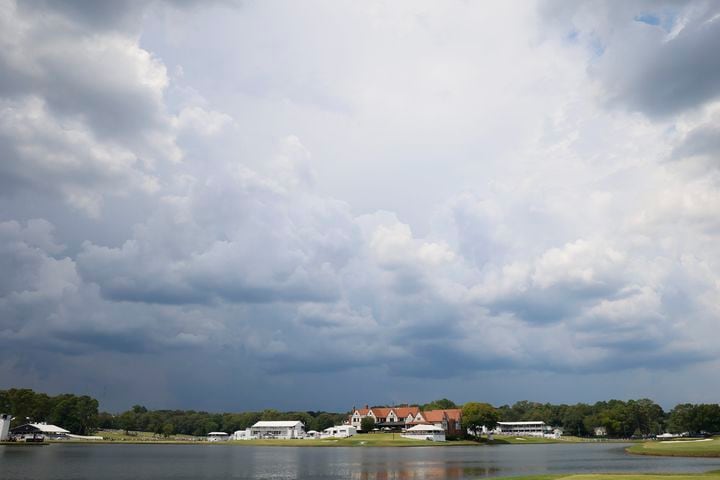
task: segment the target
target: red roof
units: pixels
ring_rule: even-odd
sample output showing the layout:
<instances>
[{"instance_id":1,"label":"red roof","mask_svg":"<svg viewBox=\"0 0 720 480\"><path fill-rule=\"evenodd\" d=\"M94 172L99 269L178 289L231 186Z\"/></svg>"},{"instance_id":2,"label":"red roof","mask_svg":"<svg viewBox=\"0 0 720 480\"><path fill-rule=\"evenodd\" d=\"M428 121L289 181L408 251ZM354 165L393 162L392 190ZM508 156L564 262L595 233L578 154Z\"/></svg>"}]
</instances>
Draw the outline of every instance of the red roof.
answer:
<instances>
[{"instance_id":1,"label":"red roof","mask_svg":"<svg viewBox=\"0 0 720 480\"><path fill-rule=\"evenodd\" d=\"M379 407L377 408L373 408L372 410L376 417L383 418L387 418L387 417L392 409L391 408L383 407Z\"/></svg>"},{"instance_id":2,"label":"red roof","mask_svg":"<svg viewBox=\"0 0 720 480\"><path fill-rule=\"evenodd\" d=\"M430 410L422 412L423 418L428 422L441 422L445 419L445 415L444 410Z\"/></svg>"},{"instance_id":3,"label":"red roof","mask_svg":"<svg viewBox=\"0 0 720 480\"><path fill-rule=\"evenodd\" d=\"M462 413L461 409L446 409L444 410L431 410L420 412L423 419L424 420L409 422L413 424L432 423L439 423L446 419L446 418L450 421L461 421Z\"/></svg>"},{"instance_id":4,"label":"red roof","mask_svg":"<svg viewBox=\"0 0 720 480\"><path fill-rule=\"evenodd\" d=\"M450 420L457 420L457 421L461 420L462 414L462 410L460 409L446 409L444 411Z\"/></svg>"},{"instance_id":5,"label":"red roof","mask_svg":"<svg viewBox=\"0 0 720 480\"><path fill-rule=\"evenodd\" d=\"M413 407L395 407L394 410L396 414L399 418L405 418L409 415L411 415L415 416L419 411L419 407L415 406Z\"/></svg>"}]
</instances>

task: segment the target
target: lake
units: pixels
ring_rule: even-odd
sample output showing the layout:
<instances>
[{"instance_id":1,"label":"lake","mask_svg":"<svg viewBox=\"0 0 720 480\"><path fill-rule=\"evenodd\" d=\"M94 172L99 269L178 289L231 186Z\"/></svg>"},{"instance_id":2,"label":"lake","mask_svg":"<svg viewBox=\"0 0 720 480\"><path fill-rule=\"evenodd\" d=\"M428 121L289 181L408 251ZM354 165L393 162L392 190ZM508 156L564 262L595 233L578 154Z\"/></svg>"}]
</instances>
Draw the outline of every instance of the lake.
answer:
<instances>
[{"instance_id":1,"label":"lake","mask_svg":"<svg viewBox=\"0 0 720 480\"><path fill-rule=\"evenodd\" d=\"M85 445L56 444L32 447L0 446L0 476L3 480L34 479L79 480L84 479L124 480L207 479L353 479L364 480L387 479L457 479L567 472L699 472L720 468L720 459L636 456L625 454L623 444L601 443L582 444L508 445L484 447L345 448L341 447L264 447L221 445L149 445L113 444Z\"/></svg>"}]
</instances>

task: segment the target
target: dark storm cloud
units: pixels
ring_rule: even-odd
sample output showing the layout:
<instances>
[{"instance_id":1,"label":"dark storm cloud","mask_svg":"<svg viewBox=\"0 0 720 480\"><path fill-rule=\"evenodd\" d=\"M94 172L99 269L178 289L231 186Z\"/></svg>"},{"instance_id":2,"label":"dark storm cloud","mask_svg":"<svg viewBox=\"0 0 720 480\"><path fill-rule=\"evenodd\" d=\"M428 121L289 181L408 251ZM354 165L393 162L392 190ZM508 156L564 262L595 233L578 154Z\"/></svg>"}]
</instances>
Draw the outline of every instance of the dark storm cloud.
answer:
<instances>
[{"instance_id":1,"label":"dark storm cloud","mask_svg":"<svg viewBox=\"0 0 720 480\"><path fill-rule=\"evenodd\" d=\"M42 14L47 15L52 14L61 15L73 20L85 28L101 30L116 29L126 30L130 28L139 30L143 8L150 4L153 0L128 0L106 1L80 0L24 0L17 5L24 14Z\"/></svg>"},{"instance_id":2,"label":"dark storm cloud","mask_svg":"<svg viewBox=\"0 0 720 480\"><path fill-rule=\"evenodd\" d=\"M99 31L88 31L77 21L102 19L112 22L117 17L135 17L140 13L139 3L132 8L126 2L68 2L20 3L13 19L7 20L29 25L26 29L6 26L6 43L0 55L3 74L0 78L0 94L10 97L30 95L43 98L50 109L58 114L87 120L90 127L99 135L111 138L129 138L129 134L142 135L150 128L165 128L164 112L161 103L161 89L166 81L164 67L154 61L148 53L135 47L131 35L124 32L113 34L107 32L106 26L99 26ZM83 12L90 17L71 15L61 18L48 13L55 10L63 12L68 9L72 12ZM44 21L36 24L30 20L44 11Z\"/></svg>"},{"instance_id":3,"label":"dark storm cloud","mask_svg":"<svg viewBox=\"0 0 720 480\"><path fill-rule=\"evenodd\" d=\"M717 54L717 46L720 42L720 21L703 17L685 26L675 38L656 45L651 54L638 52L626 58L618 68L628 67L632 64L636 67L629 82L624 82L621 76L624 72L619 70L611 74L608 83L612 101L643 112L653 117L664 117L702 106L706 102L720 96L720 59ZM615 47L620 50L623 46L619 44ZM715 13L720 12L716 6Z\"/></svg>"},{"instance_id":4,"label":"dark storm cloud","mask_svg":"<svg viewBox=\"0 0 720 480\"><path fill-rule=\"evenodd\" d=\"M540 11L545 21L574 42L583 42L596 58L589 65L590 72L602 82L609 104L643 113L653 118L664 119L687 110L697 108L720 95L720 60L715 52L720 41L720 22L716 16L720 11L716 2L676 2L639 0L610 5L599 2L543 2Z\"/></svg>"},{"instance_id":5,"label":"dark storm cloud","mask_svg":"<svg viewBox=\"0 0 720 480\"><path fill-rule=\"evenodd\" d=\"M0 192L4 196L31 193L58 198L93 217L99 217L105 197L155 189L158 181L148 171L162 163L179 159L180 153L174 142L173 120L166 111L163 102L163 91L168 81L164 66L139 46L134 33L122 30L109 31L107 25L99 25L93 30L85 24L104 18L113 23L115 17L136 16L139 5L109 2L26 3L4 2L0 22L3 36L0 40L0 148L4 160L0 165L1 182L12 186Z\"/></svg>"},{"instance_id":6,"label":"dark storm cloud","mask_svg":"<svg viewBox=\"0 0 720 480\"><path fill-rule=\"evenodd\" d=\"M617 348L614 354L602 362L581 369L569 367L566 371L571 372L577 372L584 371L590 373L604 373L640 369L648 369L669 371L680 370L687 366L710 361L714 359L714 355L704 352L695 351L691 348L674 351L666 348L663 353L658 352L657 346L651 346L647 348L640 346L634 349L632 343L621 348Z\"/></svg>"},{"instance_id":7,"label":"dark storm cloud","mask_svg":"<svg viewBox=\"0 0 720 480\"><path fill-rule=\"evenodd\" d=\"M617 293L621 286L617 285L584 285L580 282L567 285L554 285L548 288L537 288L505 296L487 304L494 313L511 312L528 323L546 324L561 321L569 317L574 317L586 307L602 299L612 299Z\"/></svg>"},{"instance_id":8,"label":"dark storm cloud","mask_svg":"<svg viewBox=\"0 0 720 480\"><path fill-rule=\"evenodd\" d=\"M242 173L227 172L227 177L209 179L181 200L166 203L146 224L136 228L137 236L118 249L87 244L77 259L83 278L99 285L104 296L108 299L172 304L209 303L218 300L243 303L292 302L327 302L339 298L338 272L348 262L359 242L357 231L344 205L331 199L303 194L297 198L279 184Z\"/></svg>"},{"instance_id":9,"label":"dark storm cloud","mask_svg":"<svg viewBox=\"0 0 720 480\"><path fill-rule=\"evenodd\" d=\"M481 345L478 345L476 350L466 351L459 349L456 341L430 340L426 337L425 341L416 341L409 344L409 357L407 361L393 363L393 367L390 371L393 376L405 376L430 379L455 378L466 376L470 372L501 370L507 368L517 368L522 366L510 358L498 356Z\"/></svg>"}]
</instances>

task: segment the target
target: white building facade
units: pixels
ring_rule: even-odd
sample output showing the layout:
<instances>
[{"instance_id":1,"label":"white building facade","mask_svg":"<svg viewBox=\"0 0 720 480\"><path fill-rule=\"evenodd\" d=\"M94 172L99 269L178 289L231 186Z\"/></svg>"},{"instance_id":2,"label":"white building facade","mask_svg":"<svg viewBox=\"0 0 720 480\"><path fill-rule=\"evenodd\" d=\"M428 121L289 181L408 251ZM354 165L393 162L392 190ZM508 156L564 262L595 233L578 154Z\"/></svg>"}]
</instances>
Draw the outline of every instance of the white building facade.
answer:
<instances>
[{"instance_id":1,"label":"white building facade","mask_svg":"<svg viewBox=\"0 0 720 480\"><path fill-rule=\"evenodd\" d=\"M494 433L501 435L533 436L542 437L552 433L552 427L547 426L544 421L522 421L518 422L498 422Z\"/></svg>"},{"instance_id":2,"label":"white building facade","mask_svg":"<svg viewBox=\"0 0 720 480\"><path fill-rule=\"evenodd\" d=\"M9 438L10 425L13 418L11 415L2 413L4 414L0 414L0 441L7 441Z\"/></svg>"},{"instance_id":3,"label":"white building facade","mask_svg":"<svg viewBox=\"0 0 720 480\"><path fill-rule=\"evenodd\" d=\"M303 438L305 434L304 430L304 426L302 422L298 420L296 421L260 421L253 425L250 430L252 438L263 439L286 439Z\"/></svg>"}]
</instances>

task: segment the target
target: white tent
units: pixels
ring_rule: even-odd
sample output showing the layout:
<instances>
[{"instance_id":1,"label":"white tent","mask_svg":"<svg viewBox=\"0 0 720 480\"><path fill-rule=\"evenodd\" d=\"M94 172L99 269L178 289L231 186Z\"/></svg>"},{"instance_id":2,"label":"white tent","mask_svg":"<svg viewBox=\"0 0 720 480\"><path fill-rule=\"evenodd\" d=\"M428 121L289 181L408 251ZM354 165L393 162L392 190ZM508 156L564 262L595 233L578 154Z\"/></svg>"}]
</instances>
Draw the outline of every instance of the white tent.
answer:
<instances>
[{"instance_id":1,"label":"white tent","mask_svg":"<svg viewBox=\"0 0 720 480\"><path fill-rule=\"evenodd\" d=\"M208 432L207 437L208 441L212 442L223 441L227 441L230 439L229 435L225 432Z\"/></svg>"},{"instance_id":2,"label":"white tent","mask_svg":"<svg viewBox=\"0 0 720 480\"><path fill-rule=\"evenodd\" d=\"M445 436L445 432L443 428L435 425L430 425L420 424L407 429L401 436L405 438L421 440L444 441L446 440Z\"/></svg>"}]
</instances>

